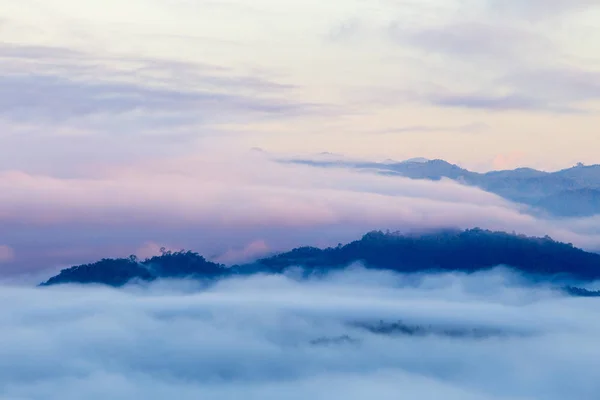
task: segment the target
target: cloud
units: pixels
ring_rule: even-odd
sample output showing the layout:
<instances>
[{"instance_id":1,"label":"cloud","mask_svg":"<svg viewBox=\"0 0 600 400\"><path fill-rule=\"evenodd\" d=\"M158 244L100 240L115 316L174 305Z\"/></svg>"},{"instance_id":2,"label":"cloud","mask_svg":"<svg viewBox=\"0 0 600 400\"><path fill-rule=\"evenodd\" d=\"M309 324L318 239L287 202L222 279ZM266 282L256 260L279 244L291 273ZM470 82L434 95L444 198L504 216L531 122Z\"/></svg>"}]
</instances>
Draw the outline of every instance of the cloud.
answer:
<instances>
[{"instance_id":1,"label":"cloud","mask_svg":"<svg viewBox=\"0 0 600 400\"><path fill-rule=\"evenodd\" d=\"M118 290L90 287L58 287L42 289L3 286L0 295L4 303L12 306L0 309L0 388L5 398L48 399L162 399L172 397L180 399L214 398L225 399L325 399L406 398L464 400L548 399L594 399L600 388L594 367L600 353L595 345L600 329L596 299L567 299L544 288L529 288L517 277L500 270L482 274L464 275L407 276L353 269L305 281L290 276L259 276L243 279L229 279L207 288L200 282L158 282L147 287ZM473 338L451 338L436 334L423 336L379 335L353 325L357 322L377 324L380 320L450 329L492 328L505 333L505 337ZM354 340L318 344L317 339L336 338L346 335Z\"/></svg>"},{"instance_id":2,"label":"cloud","mask_svg":"<svg viewBox=\"0 0 600 400\"><path fill-rule=\"evenodd\" d=\"M590 8L597 7L600 3L596 0L528 0L524 1L520 0L487 0L487 4L489 12L496 14L496 13L507 14L511 16L523 17L531 19L537 19L551 17L563 17L567 14L575 12L580 12L589 11Z\"/></svg>"},{"instance_id":3,"label":"cloud","mask_svg":"<svg viewBox=\"0 0 600 400\"><path fill-rule=\"evenodd\" d=\"M377 131L377 133L387 134L402 133L418 133L441 132L451 132L474 133L481 133L489 130L490 128L487 124L479 122L480 123L474 123L457 126L437 126L421 125L407 126L389 129L381 131Z\"/></svg>"},{"instance_id":4,"label":"cloud","mask_svg":"<svg viewBox=\"0 0 600 400\"><path fill-rule=\"evenodd\" d=\"M551 27L546 24L533 24L522 19L557 17L574 32L579 26L563 19L572 12L581 11L600 4L596 1L491 1L464 3L464 11L459 14L446 16L433 22L426 21L408 22L401 19L389 25L387 29L388 37L403 50L411 49L428 69L428 79L414 79L402 89L397 90L400 100L423 103L436 107L473 109L485 111L521 111L527 114L532 112L575 113L591 112L592 107L590 103L598 100L598 74L593 63L582 62L586 56L582 54L578 60L574 55L575 47L565 48L563 28ZM577 30L582 37L591 35Z\"/></svg>"},{"instance_id":5,"label":"cloud","mask_svg":"<svg viewBox=\"0 0 600 400\"><path fill-rule=\"evenodd\" d=\"M432 105L444 107L455 107L493 111L505 111L518 110L526 112L531 111L537 111L561 113L581 113L590 111L590 103L600 100L600 73L594 70L588 70L573 67L569 68L542 68L530 69L526 68L511 72L495 79L492 83L485 86L478 92L455 93L449 90L434 90L414 96ZM503 92L509 94L498 94Z\"/></svg>"},{"instance_id":6,"label":"cloud","mask_svg":"<svg viewBox=\"0 0 600 400\"><path fill-rule=\"evenodd\" d=\"M548 68L532 70L525 70L512 74L507 75L499 80L499 83L509 85L514 88L520 88L524 92L534 93L537 98L545 98L549 103L562 104L574 104L589 101L595 101L600 99L600 71L596 70L588 70L574 67L568 68Z\"/></svg>"},{"instance_id":7,"label":"cloud","mask_svg":"<svg viewBox=\"0 0 600 400\"><path fill-rule=\"evenodd\" d=\"M431 94L424 99L432 105L444 107L452 107L487 110L503 111L516 110L527 111L543 109L548 109L549 105L542 100L518 94L503 96L498 96L486 94Z\"/></svg>"},{"instance_id":8,"label":"cloud","mask_svg":"<svg viewBox=\"0 0 600 400\"><path fill-rule=\"evenodd\" d=\"M287 82L286 77L266 69L247 71L212 64L137 56L116 56L99 52L93 54L64 47L0 44L0 137L4 145L0 149L0 170L16 169L34 173L56 174L72 177L91 166L107 165L141 159L194 153L200 140L220 140L223 136L240 135L258 125L279 124L301 118L341 114L333 106L305 101L297 96L297 87ZM18 153L12 152L12 148L20 148Z\"/></svg>"},{"instance_id":9,"label":"cloud","mask_svg":"<svg viewBox=\"0 0 600 400\"><path fill-rule=\"evenodd\" d=\"M408 44L429 52L437 52L455 57L466 58L470 57L498 59L505 59L509 57L521 57L532 51L542 53L553 48L549 39L531 30L513 26L509 24L496 24L484 22L476 22L460 21L446 25L421 28L406 28L399 23L395 23L390 26L389 31L392 39L400 44Z\"/></svg>"},{"instance_id":10,"label":"cloud","mask_svg":"<svg viewBox=\"0 0 600 400\"><path fill-rule=\"evenodd\" d=\"M0 57L5 63L0 67L5 74L22 74L26 72L35 77L39 76L60 77L64 79L75 78L89 82L111 80L131 80L138 77L137 84L172 86L178 84L189 90L193 88L211 89L220 92L227 92L244 90L255 94L285 92L295 88L292 84L279 83L264 77L265 72L245 75L224 66L207 63L137 56L115 56L108 54L87 52L65 47L2 43L0 47Z\"/></svg>"},{"instance_id":11,"label":"cloud","mask_svg":"<svg viewBox=\"0 0 600 400\"><path fill-rule=\"evenodd\" d=\"M58 62L77 59L80 60L84 58L84 54L76 50L63 47L49 46L30 45L3 43L0 46L0 58L5 61L14 60L25 60L41 62L46 61Z\"/></svg>"},{"instance_id":12,"label":"cloud","mask_svg":"<svg viewBox=\"0 0 600 400\"><path fill-rule=\"evenodd\" d=\"M293 100L294 85L276 82L257 72L245 75L218 65L142 57L117 57L100 54L91 54L67 48L4 44L0 48L2 78L0 82L1 119L22 124L69 124L71 128L83 130L101 127L113 133L120 131L161 130L175 129L182 126L204 126L217 123L231 123L269 118L278 118L333 111L326 106Z\"/></svg>"},{"instance_id":13,"label":"cloud","mask_svg":"<svg viewBox=\"0 0 600 400\"><path fill-rule=\"evenodd\" d=\"M37 122L63 122L69 119L80 119L97 115L102 117L119 116L123 114L136 114L151 119L154 124L159 123L170 127L183 123L204 123L222 120L222 113L239 116L244 113L257 115L266 114L288 114L300 111L295 105L285 101L265 100L216 92L190 91L149 87L131 83L89 82L50 76L12 75L4 75L0 81L0 89L2 93L0 99L1 117L22 122L33 120ZM53 97L50 102L47 96Z\"/></svg>"},{"instance_id":14,"label":"cloud","mask_svg":"<svg viewBox=\"0 0 600 400\"><path fill-rule=\"evenodd\" d=\"M540 236L546 235L587 248L598 249L600 245L599 233L580 233L564 222L539 219L527 214L527 210L491 194L447 180L439 182L420 181L336 168L324 169L278 163L269 159L262 153L242 153L228 152L221 149L193 158L137 162L128 167L104 168L80 178L60 178L14 171L0 173L0 233L18 252L18 258L4 266L3 273L10 274L94 261L102 257L127 256L148 243L167 243L171 248L195 250L208 257L225 260L256 255L255 251L264 249L261 241L268 243L270 251L281 251L302 245L327 246L354 240L372 229L410 230L426 228L464 228L479 227Z\"/></svg>"}]
</instances>

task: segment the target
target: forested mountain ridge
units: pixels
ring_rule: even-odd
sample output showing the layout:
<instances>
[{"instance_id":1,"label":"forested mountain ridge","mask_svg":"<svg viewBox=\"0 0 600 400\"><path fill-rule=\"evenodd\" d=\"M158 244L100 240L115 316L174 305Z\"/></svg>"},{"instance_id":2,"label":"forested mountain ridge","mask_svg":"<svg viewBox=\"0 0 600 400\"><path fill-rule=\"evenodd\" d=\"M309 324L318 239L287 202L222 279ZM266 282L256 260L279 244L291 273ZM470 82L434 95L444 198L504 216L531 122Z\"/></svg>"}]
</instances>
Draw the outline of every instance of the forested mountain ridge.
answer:
<instances>
[{"instance_id":1,"label":"forested mountain ridge","mask_svg":"<svg viewBox=\"0 0 600 400\"><path fill-rule=\"evenodd\" d=\"M70 283L91 284L102 284L117 287L122 286L133 280L150 281L162 278L203 278L227 275L229 271L225 266L208 261L197 253L186 251L172 252L163 250L162 255L153 257L142 261L133 256L128 258L110 259L103 259L94 263L81 265L62 270L59 274L42 283L41 286Z\"/></svg>"},{"instance_id":2,"label":"forested mountain ridge","mask_svg":"<svg viewBox=\"0 0 600 400\"><path fill-rule=\"evenodd\" d=\"M123 259L105 259L92 264L87 264L66 269L42 284L46 286L65 283L94 283L115 286L121 286L133 280L150 281L162 278L215 278L241 274L266 273L280 273L291 267L298 266L303 267L307 273L325 272L359 262L368 268L394 271L403 273L426 272L476 272L500 266L506 266L525 274L549 278L562 277L588 281L600 279L600 255L583 251L568 244L557 242L548 237L536 238L478 229L473 229L465 231L450 230L424 234L409 235L376 231L366 234L359 240L332 248L322 249L311 247L302 247L248 264L229 267L211 262L198 254L190 251L171 252L165 251L162 255L141 261L133 256Z\"/></svg>"},{"instance_id":3,"label":"forested mountain ridge","mask_svg":"<svg viewBox=\"0 0 600 400\"><path fill-rule=\"evenodd\" d=\"M273 272L279 272L291 265L322 269L342 267L354 262L362 262L366 267L391 270L399 272L447 271L474 272L501 265L508 266L524 273L538 275L568 275L578 279L591 280L600 278L600 255L583 251L568 244L557 242L548 237L538 238L479 229L472 229L463 231L455 230L439 231L434 233L409 235L376 231L364 235L362 239L336 248L323 249L304 247L257 261L258 268Z\"/></svg>"}]
</instances>

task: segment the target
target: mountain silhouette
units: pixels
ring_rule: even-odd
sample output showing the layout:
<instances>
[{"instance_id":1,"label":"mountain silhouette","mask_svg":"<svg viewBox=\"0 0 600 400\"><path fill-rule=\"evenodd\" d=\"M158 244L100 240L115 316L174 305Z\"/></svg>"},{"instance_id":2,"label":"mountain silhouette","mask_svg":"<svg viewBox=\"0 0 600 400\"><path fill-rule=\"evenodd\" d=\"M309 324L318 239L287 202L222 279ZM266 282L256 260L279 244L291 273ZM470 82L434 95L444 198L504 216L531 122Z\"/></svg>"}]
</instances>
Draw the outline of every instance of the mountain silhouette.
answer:
<instances>
[{"instance_id":1,"label":"mountain silhouette","mask_svg":"<svg viewBox=\"0 0 600 400\"><path fill-rule=\"evenodd\" d=\"M306 274L325 273L359 262L367 268L394 271L404 273L427 272L477 272L503 265L530 276L545 279L570 279L588 281L600 279L600 255L583 251L568 244L557 242L548 237L536 238L479 229L464 230L449 230L410 235L377 231L366 234L359 240L332 248L301 247L247 264L229 267L211 262L198 254L190 251L170 252L141 261L134 256L123 259L104 259L98 262L66 269L40 285L45 286L68 283L87 284L91 283L115 286L121 286L132 281L151 281L162 278L217 278L235 275L247 275L257 273L281 273L291 267L303 267Z\"/></svg>"},{"instance_id":2,"label":"mountain silhouette","mask_svg":"<svg viewBox=\"0 0 600 400\"><path fill-rule=\"evenodd\" d=\"M276 273L281 272L290 266L301 266L309 269L322 270L343 267L355 262L360 262L369 268L390 270L404 273L421 272L475 272L502 265L510 267L523 273L542 276L562 276L585 280L600 279L600 255L586 252L571 245L555 241L549 237L537 238L479 229L472 229L463 231L455 230L438 231L433 233L409 235L376 231L368 233L359 240L336 248L321 249L310 247L304 247L257 261L252 267L256 270L263 270Z\"/></svg>"},{"instance_id":3,"label":"mountain silhouette","mask_svg":"<svg viewBox=\"0 0 600 400\"><path fill-rule=\"evenodd\" d=\"M154 257L141 261L134 256L128 258L112 259L103 259L94 263L81 265L62 270L59 274L40 285L47 286L70 283L87 284L100 284L118 287L135 280L140 281L151 281L161 278L200 278L224 276L229 273L225 266L208 261L203 257L196 253L189 251L172 252L163 250L162 255Z\"/></svg>"}]
</instances>

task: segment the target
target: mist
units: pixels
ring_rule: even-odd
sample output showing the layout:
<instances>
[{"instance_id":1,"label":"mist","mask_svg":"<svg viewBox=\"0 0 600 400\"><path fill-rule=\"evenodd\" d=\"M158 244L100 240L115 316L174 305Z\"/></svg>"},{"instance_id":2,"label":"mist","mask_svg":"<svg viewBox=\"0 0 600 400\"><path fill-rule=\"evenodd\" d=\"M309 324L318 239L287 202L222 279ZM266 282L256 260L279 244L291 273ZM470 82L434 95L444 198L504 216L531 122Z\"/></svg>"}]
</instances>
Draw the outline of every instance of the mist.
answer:
<instances>
[{"instance_id":1,"label":"mist","mask_svg":"<svg viewBox=\"0 0 600 400\"><path fill-rule=\"evenodd\" d=\"M438 182L420 181L340 169L322 169L277 163L264 154L221 150L212 155L207 151L194 157L158 159L84 171L85 177L71 178L0 171L0 270L4 276L42 275L47 278L61 268L109 257L122 257L134 254L145 257L157 254L160 248L194 250L213 260L230 264L249 261L268 254L306 245L325 247L355 240L370 230L385 229L404 232L426 229L478 227L537 236L549 236L588 250L600 250L600 233L592 222L585 220L559 220L534 217L526 208L479 189L448 180Z\"/></svg>"},{"instance_id":2,"label":"mist","mask_svg":"<svg viewBox=\"0 0 600 400\"><path fill-rule=\"evenodd\" d=\"M545 286L532 286L526 279L504 268L477 274L402 275L384 271L368 271L357 265L323 276L301 279L300 271L290 270L286 275L263 275L227 279L213 283L197 281L164 281L115 289L92 286L64 286L37 288L4 285L0 291L0 301L11 306L0 309L0 391L4 399L162 399L166 398L191 399L363 399L367 398L472 399L596 399L600 386L597 377L600 355L596 340L600 331L600 310L595 299L570 298ZM439 329L423 335L380 334L356 325L397 322L443 329L487 329L501 334L478 337L446 336Z\"/></svg>"}]
</instances>

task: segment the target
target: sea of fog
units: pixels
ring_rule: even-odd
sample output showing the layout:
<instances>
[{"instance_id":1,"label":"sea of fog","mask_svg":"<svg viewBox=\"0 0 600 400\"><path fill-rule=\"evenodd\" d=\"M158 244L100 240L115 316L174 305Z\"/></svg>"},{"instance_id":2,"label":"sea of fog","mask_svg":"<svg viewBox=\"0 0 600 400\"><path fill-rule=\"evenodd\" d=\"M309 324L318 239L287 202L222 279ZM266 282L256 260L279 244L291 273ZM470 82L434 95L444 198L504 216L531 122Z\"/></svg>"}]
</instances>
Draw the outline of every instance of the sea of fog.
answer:
<instances>
[{"instance_id":1,"label":"sea of fog","mask_svg":"<svg viewBox=\"0 0 600 400\"><path fill-rule=\"evenodd\" d=\"M512 272L500 269L472 275L401 275L355 268L303 280L296 271L276 276L261 275L223 280L214 284L190 281L165 281L116 289L90 286L64 286L44 288L5 286L0 289L0 398L4 400L42 399L46 400L219 399L353 400L358 399L481 400L501 399L598 400L600 391L600 299L571 298L544 286L530 286ZM419 335L377 332L363 327L398 322L431 330ZM443 334L447 329L490 332L480 336Z\"/></svg>"}]
</instances>

